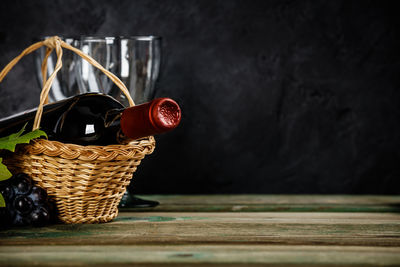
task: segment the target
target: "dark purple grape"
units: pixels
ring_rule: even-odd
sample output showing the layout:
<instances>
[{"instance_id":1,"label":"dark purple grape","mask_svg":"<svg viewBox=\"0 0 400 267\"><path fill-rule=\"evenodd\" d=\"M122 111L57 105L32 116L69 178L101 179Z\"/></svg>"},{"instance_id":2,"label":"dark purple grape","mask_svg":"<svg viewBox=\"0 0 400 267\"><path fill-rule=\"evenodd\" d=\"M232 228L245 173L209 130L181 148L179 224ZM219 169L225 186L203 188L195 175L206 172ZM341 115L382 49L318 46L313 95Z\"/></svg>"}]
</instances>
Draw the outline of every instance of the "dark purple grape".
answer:
<instances>
[{"instance_id":1,"label":"dark purple grape","mask_svg":"<svg viewBox=\"0 0 400 267\"><path fill-rule=\"evenodd\" d=\"M18 195L22 194L26 194L30 192L32 185L32 181L29 176L23 173L20 173L11 178L12 179L12 183L15 187L16 194Z\"/></svg>"},{"instance_id":2,"label":"dark purple grape","mask_svg":"<svg viewBox=\"0 0 400 267\"><path fill-rule=\"evenodd\" d=\"M36 208L30 215L31 223L36 226L42 226L48 223L50 219L50 214L48 210L43 206Z\"/></svg>"},{"instance_id":3,"label":"dark purple grape","mask_svg":"<svg viewBox=\"0 0 400 267\"><path fill-rule=\"evenodd\" d=\"M31 193L28 195L36 205L44 203L47 201L47 192L42 188L37 186L33 186L31 190Z\"/></svg>"},{"instance_id":4,"label":"dark purple grape","mask_svg":"<svg viewBox=\"0 0 400 267\"><path fill-rule=\"evenodd\" d=\"M16 214L13 220L12 224L16 226L22 226L31 224L31 218L30 220L29 216L25 216L21 214L17 213Z\"/></svg>"},{"instance_id":5,"label":"dark purple grape","mask_svg":"<svg viewBox=\"0 0 400 267\"><path fill-rule=\"evenodd\" d=\"M6 208L0 209L0 227L6 224L10 225L19 226L29 225L42 226L51 222L55 217L56 211L51 201L48 197L47 193L43 188L34 185L31 179L27 174L21 173L12 176L10 179L0 182L0 191L3 195L6 204Z\"/></svg>"},{"instance_id":6,"label":"dark purple grape","mask_svg":"<svg viewBox=\"0 0 400 267\"><path fill-rule=\"evenodd\" d=\"M10 184L8 184L6 185L0 189L0 193L1 193L5 201L7 202L13 199L13 198L15 194L13 186Z\"/></svg>"},{"instance_id":7,"label":"dark purple grape","mask_svg":"<svg viewBox=\"0 0 400 267\"><path fill-rule=\"evenodd\" d=\"M15 200L14 201L14 206L16 210L23 214L24 214L30 213L34 206L32 201L29 197L25 196L17 196Z\"/></svg>"}]
</instances>

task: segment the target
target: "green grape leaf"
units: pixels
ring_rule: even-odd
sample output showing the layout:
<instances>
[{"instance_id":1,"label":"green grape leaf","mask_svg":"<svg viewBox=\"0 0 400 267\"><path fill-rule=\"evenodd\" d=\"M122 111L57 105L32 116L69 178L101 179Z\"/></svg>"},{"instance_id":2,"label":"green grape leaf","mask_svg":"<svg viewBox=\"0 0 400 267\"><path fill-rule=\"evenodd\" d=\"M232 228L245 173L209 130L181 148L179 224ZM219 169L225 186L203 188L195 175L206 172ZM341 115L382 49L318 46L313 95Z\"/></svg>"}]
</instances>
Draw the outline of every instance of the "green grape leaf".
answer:
<instances>
[{"instance_id":1,"label":"green grape leaf","mask_svg":"<svg viewBox=\"0 0 400 267\"><path fill-rule=\"evenodd\" d=\"M1 193L0 194L0 207L6 207L6 204L4 199Z\"/></svg>"},{"instance_id":2,"label":"green grape leaf","mask_svg":"<svg viewBox=\"0 0 400 267\"><path fill-rule=\"evenodd\" d=\"M0 138L0 150L5 149L3 150L8 150L12 152L15 152L16 145L24 143L28 143L32 140L41 137L47 137L46 133L43 131L38 129L24 134L26 123L24 126L19 132ZM0 181L6 180L7 179L11 177L12 175L5 165L2 162L2 158L0 158Z\"/></svg>"},{"instance_id":3,"label":"green grape leaf","mask_svg":"<svg viewBox=\"0 0 400 267\"><path fill-rule=\"evenodd\" d=\"M0 158L0 181L2 181L10 178L12 175L11 173L7 168L2 162L2 158Z\"/></svg>"},{"instance_id":4,"label":"green grape leaf","mask_svg":"<svg viewBox=\"0 0 400 267\"><path fill-rule=\"evenodd\" d=\"M18 132L5 137L0 138L0 149L5 149L14 152L17 144L28 143L32 140L36 138L43 137L47 137L46 133L43 131L38 129L24 134L23 133L25 129L25 126Z\"/></svg>"},{"instance_id":5,"label":"green grape leaf","mask_svg":"<svg viewBox=\"0 0 400 267\"><path fill-rule=\"evenodd\" d=\"M0 138L0 150L3 149L8 150L12 152L15 152L16 145L24 143L28 143L32 140L41 137L46 137L47 139L47 134L43 131L38 129L24 134L26 123L19 132ZM6 180L10 178L12 174L2 162L2 158L0 158L0 181ZM5 202L3 197L0 192L0 207L5 207Z\"/></svg>"}]
</instances>

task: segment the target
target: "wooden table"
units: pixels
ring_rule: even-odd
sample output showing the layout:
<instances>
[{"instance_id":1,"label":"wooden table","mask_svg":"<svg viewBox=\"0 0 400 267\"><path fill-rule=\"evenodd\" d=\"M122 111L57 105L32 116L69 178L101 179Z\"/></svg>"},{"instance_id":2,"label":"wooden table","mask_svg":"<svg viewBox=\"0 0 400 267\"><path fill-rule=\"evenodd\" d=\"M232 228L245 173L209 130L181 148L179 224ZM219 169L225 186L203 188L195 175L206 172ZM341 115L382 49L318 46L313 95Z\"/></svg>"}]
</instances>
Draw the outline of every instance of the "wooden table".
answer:
<instances>
[{"instance_id":1,"label":"wooden table","mask_svg":"<svg viewBox=\"0 0 400 267\"><path fill-rule=\"evenodd\" d=\"M229 266L249 265L282 266L400 266L400 196L324 196L220 195L218 196L142 196L160 201L161 205L153 209L136 211L122 210L117 218L111 223L92 225L53 225L48 227L11 229L0 232L0 266L82 266L86 265L101 266L133 266L172 266L194 264L198 266L208 265Z\"/></svg>"}]
</instances>

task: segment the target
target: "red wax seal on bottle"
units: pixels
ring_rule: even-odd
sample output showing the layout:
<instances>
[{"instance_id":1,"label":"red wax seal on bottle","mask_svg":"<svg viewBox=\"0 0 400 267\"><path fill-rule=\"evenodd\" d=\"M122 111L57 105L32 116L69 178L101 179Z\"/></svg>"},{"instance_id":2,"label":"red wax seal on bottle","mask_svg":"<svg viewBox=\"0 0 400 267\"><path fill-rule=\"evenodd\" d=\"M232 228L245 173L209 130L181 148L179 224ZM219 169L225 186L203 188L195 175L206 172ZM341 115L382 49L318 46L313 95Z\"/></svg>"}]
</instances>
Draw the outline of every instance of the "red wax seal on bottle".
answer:
<instances>
[{"instance_id":1,"label":"red wax seal on bottle","mask_svg":"<svg viewBox=\"0 0 400 267\"><path fill-rule=\"evenodd\" d=\"M181 118L181 110L178 104L173 100L169 98L157 98L150 102L125 109L122 113L121 118L121 129L125 136L129 138L134 139L167 132L175 128L179 125Z\"/></svg>"}]
</instances>

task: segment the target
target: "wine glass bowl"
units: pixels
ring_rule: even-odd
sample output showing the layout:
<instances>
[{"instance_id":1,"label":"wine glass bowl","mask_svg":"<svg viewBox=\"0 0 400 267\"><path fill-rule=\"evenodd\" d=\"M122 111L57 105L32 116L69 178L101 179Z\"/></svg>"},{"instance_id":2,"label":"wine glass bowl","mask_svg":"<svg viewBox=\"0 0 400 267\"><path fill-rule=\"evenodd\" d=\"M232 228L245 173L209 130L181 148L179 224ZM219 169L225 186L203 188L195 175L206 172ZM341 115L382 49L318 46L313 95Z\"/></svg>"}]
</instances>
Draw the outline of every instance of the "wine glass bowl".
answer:
<instances>
[{"instance_id":1,"label":"wine glass bowl","mask_svg":"<svg viewBox=\"0 0 400 267\"><path fill-rule=\"evenodd\" d=\"M155 83L159 75L161 56L161 38L156 36L133 36L129 37L119 37L120 59L120 67L118 75L122 81L128 88L133 99L136 104L147 102L154 98L154 93ZM126 100L123 95L119 92L119 97L124 104L127 104Z\"/></svg>"},{"instance_id":2,"label":"wine glass bowl","mask_svg":"<svg viewBox=\"0 0 400 267\"><path fill-rule=\"evenodd\" d=\"M118 67L118 47L116 37L96 37L82 36L79 41L79 49L90 56L107 70L113 73L117 73ZM81 92L96 92L106 94L110 94L111 89L113 86L113 82L100 70L82 58L78 58L76 61L77 66L76 70L78 85Z\"/></svg>"},{"instance_id":3,"label":"wine glass bowl","mask_svg":"<svg viewBox=\"0 0 400 267\"><path fill-rule=\"evenodd\" d=\"M62 58L63 62L63 66L59 72L53 82L52 87L49 93L49 102L53 102L61 100L81 93L78 86L77 81L76 72L77 60L77 55L70 50L64 49ZM45 56L46 51L46 47L41 47L36 51L35 56L35 64L38 82L41 89L43 86L43 79L42 75L41 70L42 63ZM56 66L57 57L55 53L51 53L47 60L47 78L54 72L55 64ZM79 46L79 40L74 37L60 37L63 41L75 47ZM49 37L44 37L39 40L43 40Z\"/></svg>"}]
</instances>

